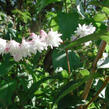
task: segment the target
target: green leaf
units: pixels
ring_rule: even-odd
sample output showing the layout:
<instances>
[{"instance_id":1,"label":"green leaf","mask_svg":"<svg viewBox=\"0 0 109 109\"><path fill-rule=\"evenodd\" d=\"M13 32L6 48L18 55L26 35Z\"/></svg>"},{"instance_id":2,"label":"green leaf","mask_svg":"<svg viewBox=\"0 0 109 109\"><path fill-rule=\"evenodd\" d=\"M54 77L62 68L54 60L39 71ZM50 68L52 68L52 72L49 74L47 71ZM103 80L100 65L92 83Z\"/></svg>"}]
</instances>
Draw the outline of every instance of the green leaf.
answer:
<instances>
[{"instance_id":1,"label":"green leaf","mask_svg":"<svg viewBox=\"0 0 109 109\"><path fill-rule=\"evenodd\" d=\"M89 2L93 5L102 7L100 6L104 7L102 6L109 7L109 0L104 0L100 1L96 0L92 0L94 1Z\"/></svg>"},{"instance_id":2,"label":"green leaf","mask_svg":"<svg viewBox=\"0 0 109 109\"><path fill-rule=\"evenodd\" d=\"M99 79L98 82L96 80L97 84L95 88L96 91L98 91L101 87L103 85L103 81Z\"/></svg>"},{"instance_id":3,"label":"green leaf","mask_svg":"<svg viewBox=\"0 0 109 109\"><path fill-rule=\"evenodd\" d=\"M51 12L47 12L46 18L48 19L48 23L50 27L51 28L55 31L59 30L59 27L56 21L57 13Z\"/></svg>"},{"instance_id":4,"label":"green leaf","mask_svg":"<svg viewBox=\"0 0 109 109\"><path fill-rule=\"evenodd\" d=\"M60 0L38 0L38 2L37 2L39 6L38 10L39 12L48 5L52 3L62 1Z\"/></svg>"},{"instance_id":5,"label":"green leaf","mask_svg":"<svg viewBox=\"0 0 109 109\"><path fill-rule=\"evenodd\" d=\"M4 106L9 106L7 105L12 104L12 97L13 93L16 89L16 81L11 81L13 82L10 82L0 87L0 104Z\"/></svg>"},{"instance_id":6,"label":"green leaf","mask_svg":"<svg viewBox=\"0 0 109 109\"><path fill-rule=\"evenodd\" d=\"M76 0L76 4L77 8L79 14L84 18L85 16L84 7L83 9L82 2L80 0Z\"/></svg>"},{"instance_id":7,"label":"green leaf","mask_svg":"<svg viewBox=\"0 0 109 109\"><path fill-rule=\"evenodd\" d=\"M107 16L103 13L98 13L94 16L94 20L100 22L106 20L107 20Z\"/></svg>"},{"instance_id":8,"label":"green leaf","mask_svg":"<svg viewBox=\"0 0 109 109\"><path fill-rule=\"evenodd\" d=\"M29 12L25 11L26 12L22 12L21 10L16 9L11 12L17 15L15 16L18 16L19 21L21 21L25 23L26 23L31 20L31 16Z\"/></svg>"},{"instance_id":9,"label":"green leaf","mask_svg":"<svg viewBox=\"0 0 109 109\"><path fill-rule=\"evenodd\" d=\"M68 78L69 76L68 72L65 70L64 70L61 72L62 78Z\"/></svg>"},{"instance_id":10,"label":"green leaf","mask_svg":"<svg viewBox=\"0 0 109 109\"><path fill-rule=\"evenodd\" d=\"M9 72L12 68L15 63L15 62L10 60L10 56L6 55L8 56L4 56L5 58L5 59L0 65L0 76L2 76Z\"/></svg>"},{"instance_id":11,"label":"green leaf","mask_svg":"<svg viewBox=\"0 0 109 109\"><path fill-rule=\"evenodd\" d=\"M55 104L56 104L65 96L74 90L79 87L88 80L94 78L100 77L102 75L96 74L92 74L88 76L87 76L82 79L80 79L74 82L74 81L69 82L65 87L67 87L63 89L62 87L62 89L57 96L57 98L55 98L54 103Z\"/></svg>"},{"instance_id":12,"label":"green leaf","mask_svg":"<svg viewBox=\"0 0 109 109\"><path fill-rule=\"evenodd\" d=\"M105 7L103 7L102 9L108 16L109 14L109 8Z\"/></svg>"},{"instance_id":13,"label":"green leaf","mask_svg":"<svg viewBox=\"0 0 109 109\"><path fill-rule=\"evenodd\" d=\"M70 43L68 44L63 48L65 49L69 49L73 47L78 46L81 44L91 40L99 40L97 39L105 40L108 44L109 42L109 32L105 31L107 30L103 30L98 32L97 32L91 35L90 35L80 38L79 39L72 42L68 42Z\"/></svg>"},{"instance_id":14,"label":"green leaf","mask_svg":"<svg viewBox=\"0 0 109 109\"><path fill-rule=\"evenodd\" d=\"M105 100L106 106L108 109L109 105L109 85L108 83L105 91Z\"/></svg>"},{"instance_id":15,"label":"green leaf","mask_svg":"<svg viewBox=\"0 0 109 109\"><path fill-rule=\"evenodd\" d=\"M33 58L32 62L36 68L38 61L39 63L39 59L41 55L38 51L35 56Z\"/></svg>"},{"instance_id":16,"label":"green leaf","mask_svg":"<svg viewBox=\"0 0 109 109\"><path fill-rule=\"evenodd\" d=\"M90 1L91 6L92 5L99 6L101 4L96 0L92 0L94 1Z\"/></svg>"},{"instance_id":17,"label":"green leaf","mask_svg":"<svg viewBox=\"0 0 109 109\"><path fill-rule=\"evenodd\" d=\"M48 80L53 79L59 78L57 77L59 76L56 76L52 77L46 77L42 79L37 82L34 82L27 92L26 94L25 92L25 96L23 100L21 101L23 102L27 101L32 98L33 98L33 97L35 93L39 88L41 84Z\"/></svg>"},{"instance_id":18,"label":"green leaf","mask_svg":"<svg viewBox=\"0 0 109 109\"><path fill-rule=\"evenodd\" d=\"M79 19L78 13L74 11L71 13L65 13L59 12L57 16L57 22L59 26L59 29L62 34L62 38L63 40L68 39L70 39L72 35L76 29L78 25Z\"/></svg>"},{"instance_id":19,"label":"green leaf","mask_svg":"<svg viewBox=\"0 0 109 109\"><path fill-rule=\"evenodd\" d=\"M55 69L61 67L64 69L66 69L68 71L67 59L66 54L64 51L60 51L56 49L53 51L52 57L54 70ZM76 69L79 67L83 66L82 65L80 61L79 56L74 52L70 50L69 49L68 54L71 68L71 70Z\"/></svg>"},{"instance_id":20,"label":"green leaf","mask_svg":"<svg viewBox=\"0 0 109 109\"><path fill-rule=\"evenodd\" d=\"M85 76L87 76L91 73L86 69L82 69L84 70L80 70L80 74L84 77Z\"/></svg>"},{"instance_id":21,"label":"green leaf","mask_svg":"<svg viewBox=\"0 0 109 109\"><path fill-rule=\"evenodd\" d=\"M109 0L103 0L99 3L103 6L109 7Z\"/></svg>"},{"instance_id":22,"label":"green leaf","mask_svg":"<svg viewBox=\"0 0 109 109\"><path fill-rule=\"evenodd\" d=\"M8 34L10 34L9 38L10 37L13 38L14 37L15 39L16 35L16 30L11 28L8 28Z\"/></svg>"},{"instance_id":23,"label":"green leaf","mask_svg":"<svg viewBox=\"0 0 109 109\"><path fill-rule=\"evenodd\" d=\"M70 109L71 105L72 106L76 108L76 105L80 104L78 105L82 104L81 100L82 99L74 94L75 95L73 95L69 94L67 95L60 100L58 104L58 109Z\"/></svg>"}]
</instances>

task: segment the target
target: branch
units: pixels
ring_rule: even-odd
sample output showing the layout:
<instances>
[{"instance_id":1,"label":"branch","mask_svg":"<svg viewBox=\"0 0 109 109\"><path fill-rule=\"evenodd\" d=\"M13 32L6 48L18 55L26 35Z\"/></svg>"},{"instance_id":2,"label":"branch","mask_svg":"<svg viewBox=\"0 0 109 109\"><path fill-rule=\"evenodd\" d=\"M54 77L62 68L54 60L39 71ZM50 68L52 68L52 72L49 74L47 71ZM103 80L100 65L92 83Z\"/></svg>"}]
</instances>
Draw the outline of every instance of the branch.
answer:
<instances>
[{"instance_id":1,"label":"branch","mask_svg":"<svg viewBox=\"0 0 109 109\"><path fill-rule=\"evenodd\" d=\"M106 86L109 81L109 77L107 77L101 88L100 88L96 94L90 101L84 108L85 109L87 109L90 104L95 100L96 100L96 99L101 92Z\"/></svg>"},{"instance_id":2,"label":"branch","mask_svg":"<svg viewBox=\"0 0 109 109\"><path fill-rule=\"evenodd\" d=\"M70 67L70 63L68 54L68 50L67 49L65 50L67 59L68 70L69 74L71 72Z\"/></svg>"},{"instance_id":3,"label":"branch","mask_svg":"<svg viewBox=\"0 0 109 109\"><path fill-rule=\"evenodd\" d=\"M100 58L101 58L106 46L106 42L105 41L101 41L99 48L98 53L92 65L92 69L91 72L92 74L96 72L97 68L95 67L97 67L97 63ZM86 83L82 97L83 100L86 100L88 96L90 90L93 82L93 78L92 80L90 80ZM77 109L83 109L83 106L81 106Z\"/></svg>"},{"instance_id":4,"label":"branch","mask_svg":"<svg viewBox=\"0 0 109 109\"><path fill-rule=\"evenodd\" d=\"M93 63L91 73L95 73L96 71L97 63L100 58L101 58L106 46L106 42L104 41L103 40L100 44L99 50L97 55ZM93 80L89 80L86 84L82 97L85 101L86 100L90 90Z\"/></svg>"}]
</instances>

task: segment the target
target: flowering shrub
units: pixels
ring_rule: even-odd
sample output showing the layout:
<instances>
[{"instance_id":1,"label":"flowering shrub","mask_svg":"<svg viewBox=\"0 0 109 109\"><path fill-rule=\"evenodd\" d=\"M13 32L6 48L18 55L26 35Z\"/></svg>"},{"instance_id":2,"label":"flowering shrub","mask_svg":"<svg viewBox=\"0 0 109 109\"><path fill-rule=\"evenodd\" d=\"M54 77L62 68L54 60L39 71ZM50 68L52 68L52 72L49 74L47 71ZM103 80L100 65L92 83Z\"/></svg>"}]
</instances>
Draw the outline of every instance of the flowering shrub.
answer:
<instances>
[{"instance_id":1,"label":"flowering shrub","mask_svg":"<svg viewBox=\"0 0 109 109\"><path fill-rule=\"evenodd\" d=\"M7 41L3 39L0 39L1 45L0 47L1 49L0 53L2 54L6 53L10 53L13 57L15 61L19 61L24 57L31 56L31 54L36 54L38 50L40 53L43 50L47 50L48 46L52 47L51 48L55 47L59 47L59 45L63 42L61 38L59 37L62 35L57 32L53 32L53 30L49 31L48 34L43 30L40 31L40 36L36 35L35 33L31 33L31 35L27 38L29 39L24 39L23 37L22 42L21 44L17 42L14 40ZM87 26L84 24L82 27L79 23L79 27L78 27L76 32L75 30L76 35L81 37L86 36L93 33L95 31L95 27L94 27L90 24L91 25Z\"/></svg>"},{"instance_id":2,"label":"flowering shrub","mask_svg":"<svg viewBox=\"0 0 109 109\"><path fill-rule=\"evenodd\" d=\"M28 38L29 39L24 39L23 37L22 42L21 44L17 42L14 40L7 41L3 39L0 39L1 44L0 49L1 49L0 53L2 54L6 53L10 53L13 57L15 61L19 61L24 57L31 56L31 54L36 54L38 50L40 53L43 50L47 50L48 46L52 47L50 48L57 47L61 44L59 43L62 43L62 39L59 37L62 35L56 32L53 32L52 30L48 32L48 35L45 31L41 30L40 35L41 36L39 36L34 33L31 34Z\"/></svg>"},{"instance_id":3,"label":"flowering shrub","mask_svg":"<svg viewBox=\"0 0 109 109\"><path fill-rule=\"evenodd\" d=\"M12 0L0 0L0 109L109 109L109 95L108 97L109 88L108 82L109 82L108 70L109 66L108 52L109 52L109 15L109 0L56 0Z\"/></svg>"}]
</instances>

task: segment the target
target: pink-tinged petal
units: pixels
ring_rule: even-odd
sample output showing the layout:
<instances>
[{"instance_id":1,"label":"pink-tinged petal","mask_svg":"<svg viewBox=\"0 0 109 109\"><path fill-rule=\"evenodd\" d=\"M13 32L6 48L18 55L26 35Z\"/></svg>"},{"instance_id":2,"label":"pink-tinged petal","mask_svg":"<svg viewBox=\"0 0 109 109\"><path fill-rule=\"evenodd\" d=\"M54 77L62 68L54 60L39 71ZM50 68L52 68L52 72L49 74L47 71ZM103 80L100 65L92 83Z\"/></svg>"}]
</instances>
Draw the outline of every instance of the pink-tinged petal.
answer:
<instances>
[{"instance_id":1,"label":"pink-tinged petal","mask_svg":"<svg viewBox=\"0 0 109 109\"><path fill-rule=\"evenodd\" d=\"M47 37L47 33L43 30L41 30L40 33L41 37Z\"/></svg>"},{"instance_id":2,"label":"pink-tinged petal","mask_svg":"<svg viewBox=\"0 0 109 109\"><path fill-rule=\"evenodd\" d=\"M31 37L35 36L36 34L35 33L31 33L30 36Z\"/></svg>"},{"instance_id":3,"label":"pink-tinged petal","mask_svg":"<svg viewBox=\"0 0 109 109\"><path fill-rule=\"evenodd\" d=\"M44 30L42 30L40 31L41 41L45 41L48 35L47 34Z\"/></svg>"},{"instance_id":4,"label":"pink-tinged petal","mask_svg":"<svg viewBox=\"0 0 109 109\"><path fill-rule=\"evenodd\" d=\"M9 47L5 48L5 51L8 52L9 51Z\"/></svg>"}]
</instances>

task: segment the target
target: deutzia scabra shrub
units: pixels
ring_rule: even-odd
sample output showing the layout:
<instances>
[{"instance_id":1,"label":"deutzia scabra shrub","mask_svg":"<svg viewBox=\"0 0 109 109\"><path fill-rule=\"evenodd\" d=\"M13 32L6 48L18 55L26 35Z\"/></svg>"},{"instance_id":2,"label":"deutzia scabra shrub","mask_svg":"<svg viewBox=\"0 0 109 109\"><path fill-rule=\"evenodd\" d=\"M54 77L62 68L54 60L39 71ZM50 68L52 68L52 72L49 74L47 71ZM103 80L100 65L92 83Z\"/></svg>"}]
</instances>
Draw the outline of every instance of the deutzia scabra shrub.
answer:
<instances>
[{"instance_id":1,"label":"deutzia scabra shrub","mask_svg":"<svg viewBox=\"0 0 109 109\"><path fill-rule=\"evenodd\" d=\"M108 60L109 44L109 0L0 0L0 109L109 109L109 84L108 86L109 78L109 58Z\"/></svg>"}]
</instances>

